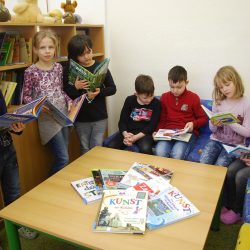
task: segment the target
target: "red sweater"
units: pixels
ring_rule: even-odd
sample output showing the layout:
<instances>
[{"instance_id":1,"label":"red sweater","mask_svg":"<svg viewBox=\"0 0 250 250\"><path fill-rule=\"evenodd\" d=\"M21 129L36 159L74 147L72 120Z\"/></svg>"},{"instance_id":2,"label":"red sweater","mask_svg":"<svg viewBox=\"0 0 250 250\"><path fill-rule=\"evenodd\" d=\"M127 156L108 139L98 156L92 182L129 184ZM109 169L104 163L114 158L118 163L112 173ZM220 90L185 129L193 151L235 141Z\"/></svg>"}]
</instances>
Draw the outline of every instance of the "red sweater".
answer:
<instances>
[{"instance_id":1,"label":"red sweater","mask_svg":"<svg viewBox=\"0 0 250 250\"><path fill-rule=\"evenodd\" d=\"M193 122L194 126L194 132L197 136L199 133L199 128L205 125L208 121L207 116L203 110L200 103L200 99L198 95L186 89L181 96L175 97L170 91L165 93L161 96L161 101L162 109L161 114L160 121L158 125L158 129L181 129L189 122Z\"/></svg>"}]
</instances>

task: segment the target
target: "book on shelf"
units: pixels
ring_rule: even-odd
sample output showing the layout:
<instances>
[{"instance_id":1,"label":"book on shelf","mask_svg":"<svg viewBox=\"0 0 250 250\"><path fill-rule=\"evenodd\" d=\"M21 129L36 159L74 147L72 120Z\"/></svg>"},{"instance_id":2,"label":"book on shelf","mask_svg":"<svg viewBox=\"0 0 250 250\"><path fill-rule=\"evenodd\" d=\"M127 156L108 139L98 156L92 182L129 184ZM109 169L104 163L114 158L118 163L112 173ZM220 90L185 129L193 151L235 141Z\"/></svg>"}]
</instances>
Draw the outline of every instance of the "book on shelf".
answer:
<instances>
[{"instance_id":1,"label":"book on shelf","mask_svg":"<svg viewBox=\"0 0 250 250\"><path fill-rule=\"evenodd\" d=\"M178 221L186 219L193 216L198 215L200 211L197 208L183 193L179 191L176 187L170 186L169 188L159 194L148 201L147 220L147 228L151 230L159 228Z\"/></svg>"},{"instance_id":2,"label":"book on shelf","mask_svg":"<svg viewBox=\"0 0 250 250\"><path fill-rule=\"evenodd\" d=\"M19 122L26 123L33 121L35 119L37 119L42 109L42 105L43 106L46 99L46 96L37 99L23 106L18 108L11 113L5 113L4 115L0 116L0 127L9 127L12 125L11 124Z\"/></svg>"},{"instance_id":3,"label":"book on shelf","mask_svg":"<svg viewBox=\"0 0 250 250\"><path fill-rule=\"evenodd\" d=\"M170 181L173 175L172 171L166 168L159 168L149 164L145 164L137 162L134 162L133 164L125 175L121 181L122 184L127 185L127 187L132 187L144 182L146 182L152 179L156 179L160 178L164 180L158 183L162 183L166 182L166 187Z\"/></svg>"},{"instance_id":4,"label":"book on shelf","mask_svg":"<svg viewBox=\"0 0 250 250\"><path fill-rule=\"evenodd\" d=\"M228 154L232 154L234 156L238 158L242 156L250 156L250 148L242 145L231 145L223 144L222 142L222 145L227 152Z\"/></svg>"},{"instance_id":5,"label":"book on shelf","mask_svg":"<svg viewBox=\"0 0 250 250\"><path fill-rule=\"evenodd\" d=\"M4 39L4 41L2 47L0 51L0 66L3 66L7 64L8 58L11 51L11 41Z\"/></svg>"},{"instance_id":6,"label":"book on shelf","mask_svg":"<svg viewBox=\"0 0 250 250\"><path fill-rule=\"evenodd\" d=\"M225 112L215 113L211 111L203 105L201 105L201 106L211 121L213 123L221 121L224 124L222 125L227 125L240 122L238 118L233 115L233 114L229 112Z\"/></svg>"},{"instance_id":7,"label":"book on shelf","mask_svg":"<svg viewBox=\"0 0 250 250\"><path fill-rule=\"evenodd\" d=\"M63 126L72 126L78 114L81 107L86 96L86 94L84 94L74 100L70 110L68 114L65 114L61 111L54 105L48 100L47 99L44 105L44 111L51 115L57 122Z\"/></svg>"},{"instance_id":8,"label":"book on shelf","mask_svg":"<svg viewBox=\"0 0 250 250\"><path fill-rule=\"evenodd\" d=\"M72 181L71 184L83 200L85 204L89 204L99 200L102 198L102 192L101 190L97 190L96 187L93 177L87 177L89 178L79 179L81 180Z\"/></svg>"},{"instance_id":9,"label":"book on shelf","mask_svg":"<svg viewBox=\"0 0 250 250\"><path fill-rule=\"evenodd\" d=\"M188 128L186 129L159 129L154 136L154 140L177 140L187 142L189 141L192 135L192 133L188 133Z\"/></svg>"},{"instance_id":10,"label":"book on shelf","mask_svg":"<svg viewBox=\"0 0 250 250\"><path fill-rule=\"evenodd\" d=\"M123 233L140 234L144 234L145 232L148 195L148 191L124 190L104 190L103 195L98 213L92 229L96 232Z\"/></svg>"},{"instance_id":11,"label":"book on shelf","mask_svg":"<svg viewBox=\"0 0 250 250\"><path fill-rule=\"evenodd\" d=\"M119 182L123 179L127 171L126 170L114 169L100 169L99 171L103 187L101 188L106 189L126 189L127 187L127 186Z\"/></svg>"},{"instance_id":12,"label":"book on shelf","mask_svg":"<svg viewBox=\"0 0 250 250\"><path fill-rule=\"evenodd\" d=\"M92 73L82 66L76 62L71 59L70 58L69 73L69 78L68 76L69 82L67 82L71 85L75 85L75 82L77 78L83 80L87 80L89 83L89 90L93 92L95 91L95 89L100 87L103 82L108 71L108 67L110 59L107 58L101 62L96 68L93 73Z\"/></svg>"},{"instance_id":13,"label":"book on shelf","mask_svg":"<svg viewBox=\"0 0 250 250\"><path fill-rule=\"evenodd\" d=\"M2 91L2 93L4 97L6 105L7 106L9 105L13 96L15 89L17 85L17 83L16 82L8 81L0 81L0 88Z\"/></svg>"}]
</instances>

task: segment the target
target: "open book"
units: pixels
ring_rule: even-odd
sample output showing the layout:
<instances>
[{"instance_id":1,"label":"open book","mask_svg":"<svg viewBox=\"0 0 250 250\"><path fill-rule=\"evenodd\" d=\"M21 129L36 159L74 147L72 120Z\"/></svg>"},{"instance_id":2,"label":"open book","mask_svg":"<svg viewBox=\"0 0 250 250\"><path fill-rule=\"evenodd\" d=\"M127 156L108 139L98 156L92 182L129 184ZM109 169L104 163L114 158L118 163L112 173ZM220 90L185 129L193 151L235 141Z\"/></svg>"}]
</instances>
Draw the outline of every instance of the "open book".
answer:
<instances>
[{"instance_id":1,"label":"open book","mask_svg":"<svg viewBox=\"0 0 250 250\"><path fill-rule=\"evenodd\" d=\"M39 115L46 100L46 96L44 96L29 103L15 110L11 113L5 113L4 115L0 116L0 127L9 127L12 125L11 124L19 122L26 123L33 121L33 120L38 118Z\"/></svg>"},{"instance_id":2,"label":"open book","mask_svg":"<svg viewBox=\"0 0 250 250\"><path fill-rule=\"evenodd\" d=\"M71 85L74 85L77 77L82 80L86 79L89 83L89 90L93 92L94 92L96 88L100 87L104 80L108 70L108 67L110 59L106 58L105 60L100 63L93 73L92 73L82 66L71 59L70 58L69 75L69 82L67 82Z\"/></svg>"},{"instance_id":3,"label":"open book","mask_svg":"<svg viewBox=\"0 0 250 250\"><path fill-rule=\"evenodd\" d=\"M201 106L209 118L212 122L213 123L219 121L220 121L225 125L236 123L240 122L239 121L239 119L235 117L232 113L229 112L217 113L216 114L211 111L203 105L201 105Z\"/></svg>"},{"instance_id":4,"label":"open book","mask_svg":"<svg viewBox=\"0 0 250 250\"><path fill-rule=\"evenodd\" d=\"M67 115L65 114L61 111L48 100L46 100L44 107L44 111L47 112L53 116L53 117L57 122L63 126L72 126L78 114L84 100L86 96L86 94L85 94L75 99L73 103L69 113Z\"/></svg>"},{"instance_id":5,"label":"open book","mask_svg":"<svg viewBox=\"0 0 250 250\"><path fill-rule=\"evenodd\" d=\"M250 156L250 148L242 145L235 145L237 146L222 144L224 148L227 152L228 153L233 155L238 158L242 156Z\"/></svg>"},{"instance_id":6,"label":"open book","mask_svg":"<svg viewBox=\"0 0 250 250\"><path fill-rule=\"evenodd\" d=\"M159 129L155 135L154 136L154 140L178 140L182 141L187 142L189 141L192 135L192 133L188 133L188 128L184 129L174 129L176 130L170 129Z\"/></svg>"}]
</instances>

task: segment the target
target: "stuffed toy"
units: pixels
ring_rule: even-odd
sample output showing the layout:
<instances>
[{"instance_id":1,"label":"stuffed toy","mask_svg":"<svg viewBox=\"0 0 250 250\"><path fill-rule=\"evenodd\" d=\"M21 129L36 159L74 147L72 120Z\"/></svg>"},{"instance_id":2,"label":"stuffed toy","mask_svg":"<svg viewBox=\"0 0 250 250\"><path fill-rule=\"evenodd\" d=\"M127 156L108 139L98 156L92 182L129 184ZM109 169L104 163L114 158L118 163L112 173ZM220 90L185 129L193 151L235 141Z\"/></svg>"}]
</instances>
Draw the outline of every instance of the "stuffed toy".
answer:
<instances>
[{"instance_id":1,"label":"stuffed toy","mask_svg":"<svg viewBox=\"0 0 250 250\"><path fill-rule=\"evenodd\" d=\"M18 3L14 6L13 11L16 14L10 18L14 22L38 23L36 22L40 23L44 21L44 18L38 6L38 0L22 0L22 1Z\"/></svg>"},{"instance_id":2,"label":"stuffed toy","mask_svg":"<svg viewBox=\"0 0 250 250\"><path fill-rule=\"evenodd\" d=\"M61 8L64 9L65 14L63 15L64 23L68 23L66 24L72 23L76 23L76 21L74 15L75 9L77 6L77 2L75 1L74 0L71 4L71 0L66 0L66 3L61 3Z\"/></svg>"},{"instance_id":3,"label":"stuffed toy","mask_svg":"<svg viewBox=\"0 0 250 250\"><path fill-rule=\"evenodd\" d=\"M0 0L0 22L5 22L10 20L11 18L11 16L8 9L5 7L5 2L4 0Z\"/></svg>"},{"instance_id":4,"label":"stuffed toy","mask_svg":"<svg viewBox=\"0 0 250 250\"><path fill-rule=\"evenodd\" d=\"M43 23L53 23L58 24L62 23L62 20L63 14L59 9L55 9L51 11L46 15L44 15L44 18Z\"/></svg>"}]
</instances>

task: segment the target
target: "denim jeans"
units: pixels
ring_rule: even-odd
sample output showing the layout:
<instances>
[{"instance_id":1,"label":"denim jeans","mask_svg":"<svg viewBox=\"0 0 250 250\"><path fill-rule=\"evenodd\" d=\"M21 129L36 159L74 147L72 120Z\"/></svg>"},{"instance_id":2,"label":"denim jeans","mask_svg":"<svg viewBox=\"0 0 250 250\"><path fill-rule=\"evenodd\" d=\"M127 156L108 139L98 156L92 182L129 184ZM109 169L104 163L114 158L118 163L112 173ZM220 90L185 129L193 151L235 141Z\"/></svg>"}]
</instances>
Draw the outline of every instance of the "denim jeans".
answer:
<instances>
[{"instance_id":1,"label":"denim jeans","mask_svg":"<svg viewBox=\"0 0 250 250\"><path fill-rule=\"evenodd\" d=\"M1 184L3 195L4 202L6 206L15 200L20 196L19 176L19 172L15 149L13 145L8 146L5 150L0 152L0 172Z\"/></svg>"},{"instance_id":2,"label":"denim jeans","mask_svg":"<svg viewBox=\"0 0 250 250\"><path fill-rule=\"evenodd\" d=\"M248 178L250 178L250 167L247 167L244 162L239 159L238 159L229 165L225 181L225 186L224 190L226 199L225 204L226 207L233 210L234 212L242 214L243 207L245 194L246 187Z\"/></svg>"},{"instance_id":3,"label":"denim jeans","mask_svg":"<svg viewBox=\"0 0 250 250\"><path fill-rule=\"evenodd\" d=\"M227 152L222 145L222 143L214 140L209 140L203 151L200 159L200 163L215 165L224 166L226 167L230 165L235 159L235 157L227 153Z\"/></svg>"},{"instance_id":4,"label":"denim jeans","mask_svg":"<svg viewBox=\"0 0 250 250\"><path fill-rule=\"evenodd\" d=\"M86 153L88 151L92 148L96 146L102 146L105 132L107 127L107 119L106 119L94 122L76 122L75 125L76 131L78 135L80 142L80 149L82 154Z\"/></svg>"},{"instance_id":5,"label":"denim jeans","mask_svg":"<svg viewBox=\"0 0 250 250\"><path fill-rule=\"evenodd\" d=\"M146 135L140 139L134 143L134 144L138 146L139 150L140 153L149 154L153 154L152 148L154 143L153 139L151 135ZM123 143L124 137L120 132L109 142L110 143L106 146L110 148L120 149L124 149L128 146Z\"/></svg>"},{"instance_id":6,"label":"denim jeans","mask_svg":"<svg viewBox=\"0 0 250 250\"><path fill-rule=\"evenodd\" d=\"M190 139L189 142L185 142L176 140L164 141L158 141L155 148L155 153L158 157L159 156L171 158L185 160L189 153L193 147L197 138L195 138L197 137L193 134Z\"/></svg>"},{"instance_id":7,"label":"denim jeans","mask_svg":"<svg viewBox=\"0 0 250 250\"><path fill-rule=\"evenodd\" d=\"M54 156L54 162L50 172L50 175L52 175L60 170L66 165L68 164L69 160L68 150L69 138L69 128L67 127L63 127L48 143L48 144L51 149Z\"/></svg>"}]
</instances>

